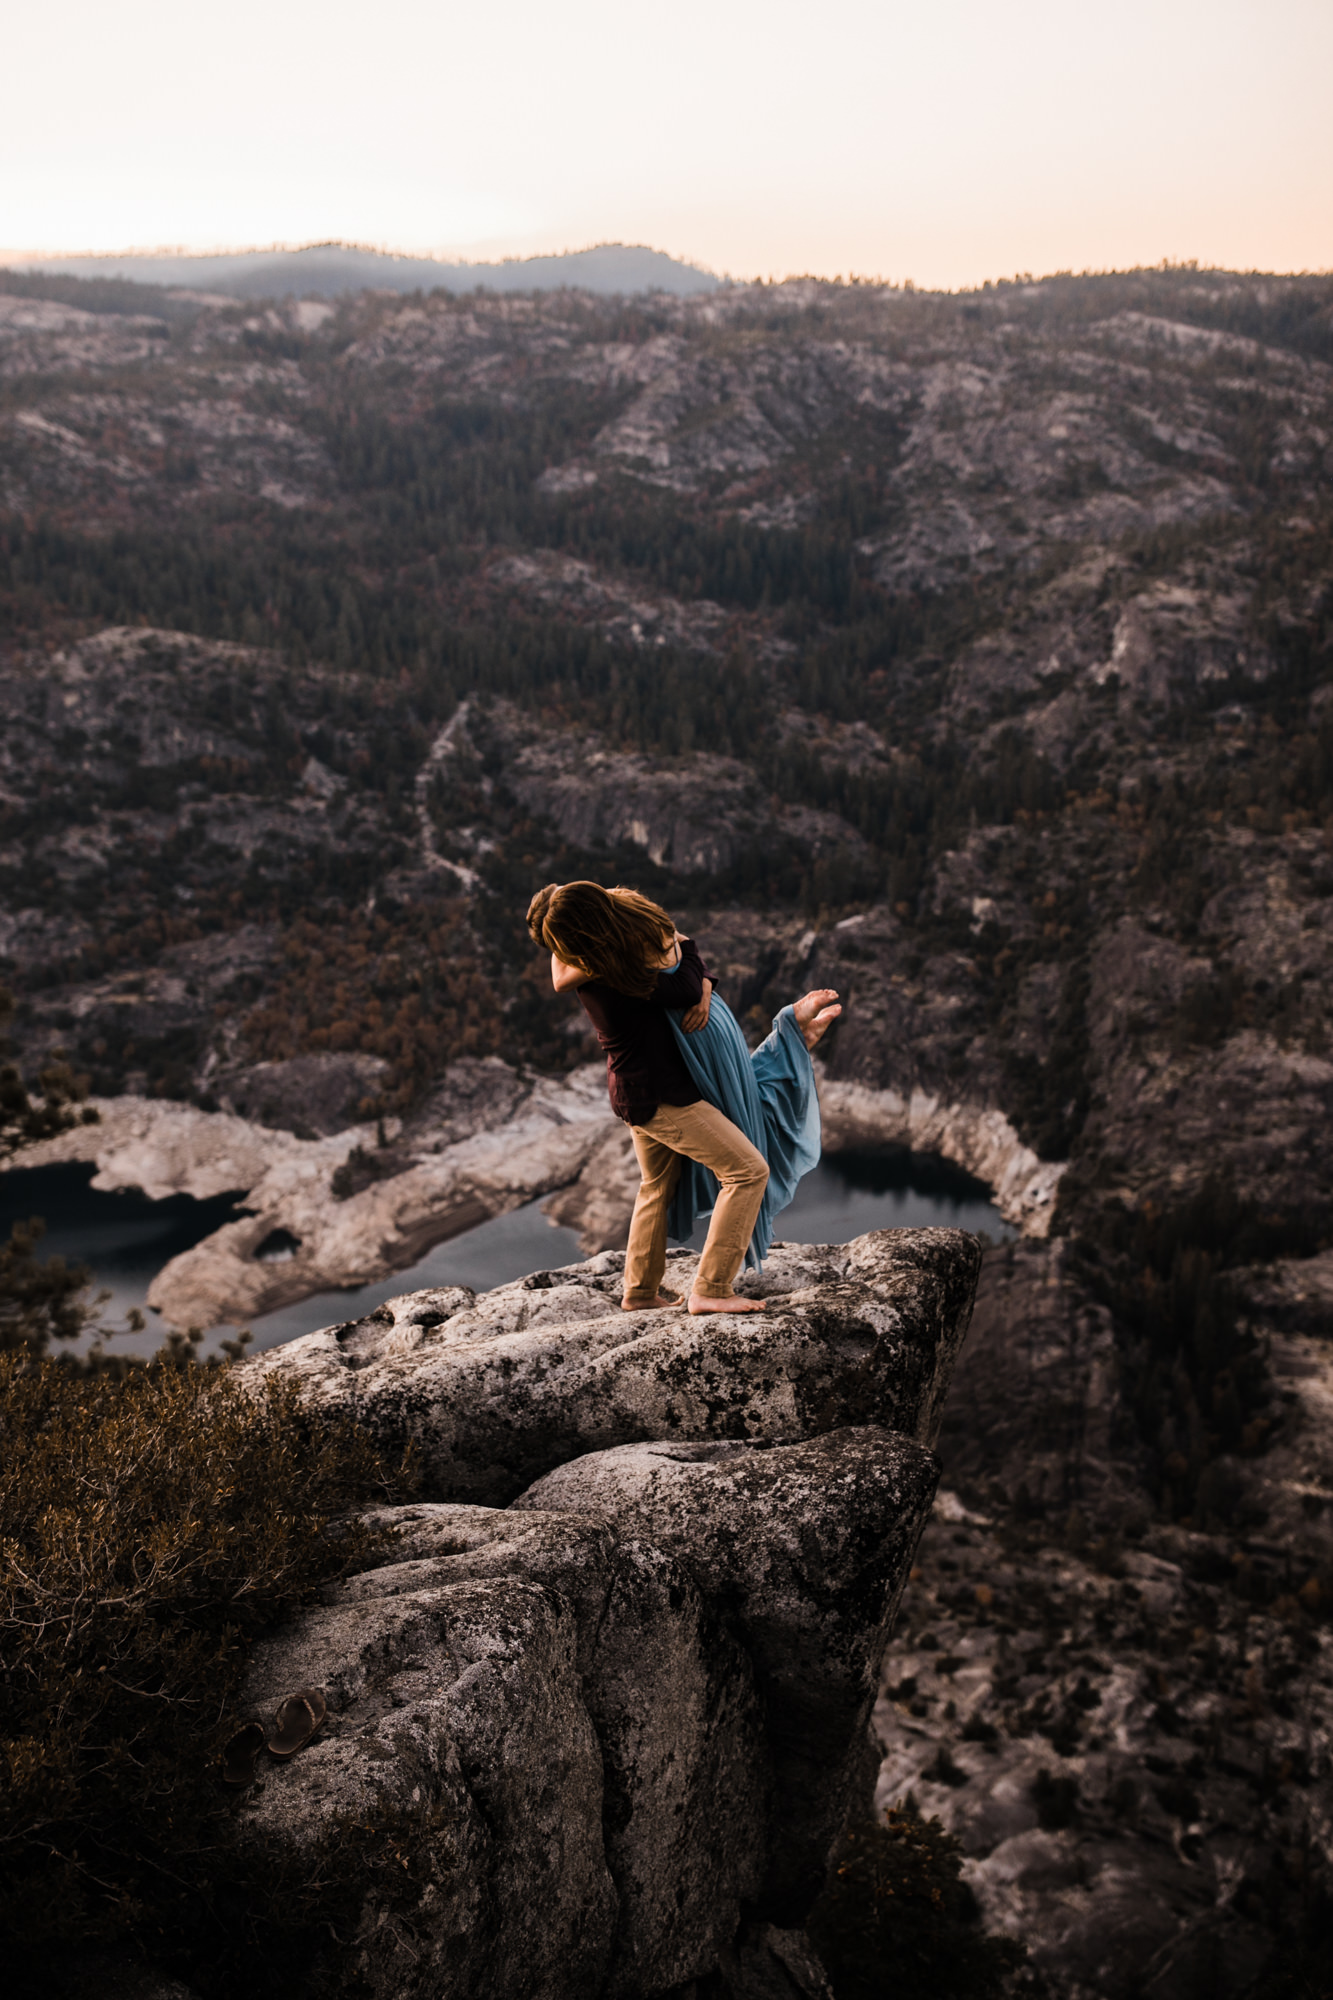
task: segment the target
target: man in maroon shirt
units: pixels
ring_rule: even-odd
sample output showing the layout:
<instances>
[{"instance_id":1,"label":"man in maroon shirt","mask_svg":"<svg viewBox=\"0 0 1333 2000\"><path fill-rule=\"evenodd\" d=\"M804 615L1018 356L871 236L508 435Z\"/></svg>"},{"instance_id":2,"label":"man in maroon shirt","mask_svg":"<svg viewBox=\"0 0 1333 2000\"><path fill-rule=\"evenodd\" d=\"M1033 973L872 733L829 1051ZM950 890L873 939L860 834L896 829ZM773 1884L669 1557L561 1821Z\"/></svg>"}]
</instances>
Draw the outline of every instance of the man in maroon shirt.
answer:
<instances>
[{"instance_id":1,"label":"man in maroon shirt","mask_svg":"<svg viewBox=\"0 0 1333 2000\"><path fill-rule=\"evenodd\" d=\"M680 1011L686 1031L705 1025L713 984L693 942L680 938L665 910L630 891L608 891L593 883L551 885L533 898L527 917L534 939L552 950L552 978L556 991L576 989L606 1054L610 1100L615 1114L630 1125L642 1177L631 1223L622 1304L627 1311L679 1305L679 1297L663 1291L668 1213L683 1157L697 1160L716 1175L720 1188L688 1305L691 1313L762 1311L765 1303L733 1292L770 1174L765 1158L724 1114L700 1096L680 1055L665 1009ZM568 944L573 936L582 948L577 963ZM606 968L617 981L595 975ZM553 948L563 938L565 952Z\"/></svg>"},{"instance_id":2,"label":"man in maroon shirt","mask_svg":"<svg viewBox=\"0 0 1333 2000\"><path fill-rule=\"evenodd\" d=\"M553 957L553 981L558 991L573 985L607 1058L609 1096L615 1114L633 1126L649 1122L662 1102L682 1107L702 1100L686 1067L667 1017L667 1009L679 1012L687 1030L706 1023L712 982L693 940L678 939L676 963L659 971L651 994L645 998L622 992L603 980L589 979L576 967L565 966Z\"/></svg>"}]
</instances>

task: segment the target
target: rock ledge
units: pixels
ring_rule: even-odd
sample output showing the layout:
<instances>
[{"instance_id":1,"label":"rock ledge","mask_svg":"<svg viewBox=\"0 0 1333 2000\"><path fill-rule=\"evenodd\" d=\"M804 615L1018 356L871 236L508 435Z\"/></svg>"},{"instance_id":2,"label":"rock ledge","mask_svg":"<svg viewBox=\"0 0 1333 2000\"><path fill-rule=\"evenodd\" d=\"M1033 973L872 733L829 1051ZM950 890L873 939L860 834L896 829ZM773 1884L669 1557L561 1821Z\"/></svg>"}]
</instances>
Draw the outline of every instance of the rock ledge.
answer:
<instances>
[{"instance_id":1,"label":"rock ledge","mask_svg":"<svg viewBox=\"0 0 1333 2000\"><path fill-rule=\"evenodd\" d=\"M237 1821L242 1842L286 1846L312 1868L347 1824L387 1826L414 1864L393 1905L373 1886L355 1918L353 1943L319 1970L320 1991L420 2000L694 2000L827 2000L827 1986L800 1929L847 1813L868 1802L875 1773L867 1722L894 1613L940 1471L930 1446L976 1284L979 1246L959 1231L876 1232L843 1247L778 1246L756 1287L770 1299L763 1319L619 1311L621 1258L611 1253L487 1293L421 1293L256 1358L247 1377L293 1376L313 1400L349 1410L385 1443L416 1442L425 1497L376 1517L395 1533L387 1560L338 1586L255 1649L246 1710L265 1714L292 1687L315 1682L329 1691L329 1723L306 1752L270 1773Z\"/></svg>"}]
</instances>

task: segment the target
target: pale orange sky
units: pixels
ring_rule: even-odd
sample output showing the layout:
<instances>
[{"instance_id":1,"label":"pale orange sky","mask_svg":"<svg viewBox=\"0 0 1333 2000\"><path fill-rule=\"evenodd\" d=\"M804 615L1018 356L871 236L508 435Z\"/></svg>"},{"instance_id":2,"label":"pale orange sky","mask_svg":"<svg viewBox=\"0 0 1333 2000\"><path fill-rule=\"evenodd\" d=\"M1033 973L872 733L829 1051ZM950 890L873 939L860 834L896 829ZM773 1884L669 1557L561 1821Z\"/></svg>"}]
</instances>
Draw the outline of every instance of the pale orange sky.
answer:
<instances>
[{"instance_id":1,"label":"pale orange sky","mask_svg":"<svg viewBox=\"0 0 1333 2000\"><path fill-rule=\"evenodd\" d=\"M231 0L226 9L166 0L57 0L6 22L6 112L0 132L0 244L10 254L177 246L202 249L336 238L475 257L574 248L605 239L646 242L739 276L859 273L954 287L1001 275L1197 258L1203 264L1281 270L1333 266L1333 0L1125 0L1113 10L1050 0L936 0L936 5L862 0L677 0L672 9L631 9L620 0L515 0L424 6L401 0Z\"/></svg>"}]
</instances>

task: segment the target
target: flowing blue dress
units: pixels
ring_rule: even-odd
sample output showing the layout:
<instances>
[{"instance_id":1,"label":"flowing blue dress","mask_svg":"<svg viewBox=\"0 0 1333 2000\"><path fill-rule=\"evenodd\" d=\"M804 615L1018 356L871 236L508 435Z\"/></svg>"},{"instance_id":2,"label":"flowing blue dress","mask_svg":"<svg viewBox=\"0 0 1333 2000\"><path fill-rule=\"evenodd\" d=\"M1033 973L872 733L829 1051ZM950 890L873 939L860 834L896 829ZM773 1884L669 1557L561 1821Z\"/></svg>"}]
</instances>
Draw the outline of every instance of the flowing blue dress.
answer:
<instances>
[{"instance_id":1,"label":"flowing blue dress","mask_svg":"<svg viewBox=\"0 0 1333 2000\"><path fill-rule=\"evenodd\" d=\"M769 1163L770 1177L745 1260L746 1268L761 1268L773 1238L775 1218L791 1202L800 1178L819 1162L821 1147L820 1115L812 1061L790 1006L780 1011L766 1040L752 1054L737 1021L724 1001L714 992L707 1026L694 1034L683 1031L676 1010L667 1010L683 1060L701 1094L743 1132ZM699 1221L712 1212L719 1190L718 1180L707 1168L686 1158L668 1218L668 1234L680 1243L688 1240Z\"/></svg>"}]
</instances>

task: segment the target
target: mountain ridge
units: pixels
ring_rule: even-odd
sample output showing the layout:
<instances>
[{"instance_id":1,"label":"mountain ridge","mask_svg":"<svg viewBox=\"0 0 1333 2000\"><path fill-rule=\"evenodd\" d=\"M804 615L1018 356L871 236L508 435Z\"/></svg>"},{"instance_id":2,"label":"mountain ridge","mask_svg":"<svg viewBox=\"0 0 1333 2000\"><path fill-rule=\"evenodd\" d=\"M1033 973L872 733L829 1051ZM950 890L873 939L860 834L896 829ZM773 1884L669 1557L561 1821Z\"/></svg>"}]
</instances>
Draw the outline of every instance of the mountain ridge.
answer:
<instances>
[{"instance_id":1,"label":"mountain ridge","mask_svg":"<svg viewBox=\"0 0 1333 2000\"><path fill-rule=\"evenodd\" d=\"M603 295L660 291L679 296L714 290L723 282L716 275L645 245L599 244L578 251L482 262L407 256L340 241L201 255L147 252L24 259L21 270L74 277L124 279L221 292L239 298L273 297L299 291L303 296L338 297L365 289L527 291L572 287Z\"/></svg>"}]
</instances>

